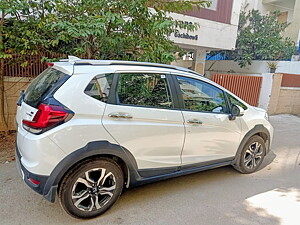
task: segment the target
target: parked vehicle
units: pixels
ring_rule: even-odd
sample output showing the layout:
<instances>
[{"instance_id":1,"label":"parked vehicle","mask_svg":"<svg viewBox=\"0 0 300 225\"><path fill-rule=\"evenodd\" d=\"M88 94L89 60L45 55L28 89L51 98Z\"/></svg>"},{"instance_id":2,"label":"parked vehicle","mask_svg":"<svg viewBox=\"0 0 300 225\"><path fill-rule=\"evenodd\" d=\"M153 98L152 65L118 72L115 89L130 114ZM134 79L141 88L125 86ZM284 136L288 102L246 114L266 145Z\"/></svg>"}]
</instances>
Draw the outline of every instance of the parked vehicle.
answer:
<instances>
[{"instance_id":1,"label":"parked vehicle","mask_svg":"<svg viewBox=\"0 0 300 225\"><path fill-rule=\"evenodd\" d=\"M80 218L88 218L100 215L112 206L118 199L123 189L151 182L232 164L240 173L251 173L259 169L265 156L269 151L273 133L273 129L264 110L251 106L219 85L188 69L167 65L151 63L118 61L82 60L72 56L70 59L56 62L34 79L19 99L16 120L18 128L16 152L18 169L25 183L48 200L54 202L57 194L63 209L72 216Z\"/></svg>"}]
</instances>

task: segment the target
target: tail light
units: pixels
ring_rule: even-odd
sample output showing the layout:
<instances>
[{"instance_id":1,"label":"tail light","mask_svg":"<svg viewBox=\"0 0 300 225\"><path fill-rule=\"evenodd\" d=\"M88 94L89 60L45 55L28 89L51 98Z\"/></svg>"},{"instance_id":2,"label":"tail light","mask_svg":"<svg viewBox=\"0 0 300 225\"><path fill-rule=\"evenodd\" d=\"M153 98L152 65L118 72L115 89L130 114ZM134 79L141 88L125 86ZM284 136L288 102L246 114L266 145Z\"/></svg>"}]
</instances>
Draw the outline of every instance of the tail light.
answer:
<instances>
[{"instance_id":1,"label":"tail light","mask_svg":"<svg viewBox=\"0 0 300 225\"><path fill-rule=\"evenodd\" d=\"M39 105L38 110L35 115L32 121L24 120L22 121L23 125L23 128L28 131L35 134L39 134L59 125L71 119L74 114L71 110L68 109L63 106L48 105L43 103Z\"/></svg>"},{"instance_id":2,"label":"tail light","mask_svg":"<svg viewBox=\"0 0 300 225\"><path fill-rule=\"evenodd\" d=\"M54 66L54 63L49 62L49 63L46 64L50 67Z\"/></svg>"}]
</instances>

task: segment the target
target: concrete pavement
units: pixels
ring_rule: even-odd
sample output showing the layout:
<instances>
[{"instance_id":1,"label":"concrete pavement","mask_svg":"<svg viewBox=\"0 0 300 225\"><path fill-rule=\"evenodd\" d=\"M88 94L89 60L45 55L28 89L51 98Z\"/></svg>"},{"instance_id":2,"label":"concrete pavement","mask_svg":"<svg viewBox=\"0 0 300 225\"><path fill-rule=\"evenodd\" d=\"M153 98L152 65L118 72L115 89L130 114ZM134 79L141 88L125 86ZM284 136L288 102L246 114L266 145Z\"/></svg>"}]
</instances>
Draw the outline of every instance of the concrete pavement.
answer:
<instances>
[{"instance_id":1,"label":"concrete pavement","mask_svg":"<svg viewBox=\"0 0 300 225\"><path fill-rule=\"evenodd\" d=\"M231 225L260 225L300 225L300 118L288 115L278 115L270 118L275 130L272 152L267 156L262 169L254 174L244 175L237 172L230 166L176 178L131 189L125 192L114 206L102 216L91 220L80 220L74 219L64 213L58 202L51 204L33 191L21 180L15 168L15 163L4 164L0 165L0 224L32 224L79 224L96 225L123 224L158 224L165 225L170 224L174 225L178 224Z\"/></svg>"}]
</instances>

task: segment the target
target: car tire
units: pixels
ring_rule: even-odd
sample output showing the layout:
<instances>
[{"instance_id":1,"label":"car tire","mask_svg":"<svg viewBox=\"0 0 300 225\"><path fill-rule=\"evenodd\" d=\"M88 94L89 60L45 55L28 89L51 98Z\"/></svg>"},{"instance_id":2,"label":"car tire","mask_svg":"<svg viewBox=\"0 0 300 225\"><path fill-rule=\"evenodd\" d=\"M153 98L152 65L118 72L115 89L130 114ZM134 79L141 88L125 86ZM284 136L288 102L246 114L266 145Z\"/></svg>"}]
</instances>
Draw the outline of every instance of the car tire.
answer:
<instances>
[{"instance_id":1,"label":"car tire","mask_svg":"<svg viewBox=\"0 0 300 225\"><path fill-rule=\"evenodd\" d=\"M63 179L60 185L58 193L59 201L63 209L70 215L76 218L92 218L100 215L109 209L118 199L122 192L124 184L124 178L123 173L119 165L114 160L107 158L98 158L94 159L90 159L82 162L69 171Z\"/></svg>"},{"instance_id":2,"label":"car tire","mask_svg":"<svg viewBox=\"0 0 300 225\"><path fill-rule=\"evenodd\" d=\"M249 139L244 146L236 163L236 164L233 165L235 169L244 174L247 174L252 173L258 170L261 165L266 154L266 147L264 139L259 136L255 135L250 138Z\"/></svg>"}]
</instances>

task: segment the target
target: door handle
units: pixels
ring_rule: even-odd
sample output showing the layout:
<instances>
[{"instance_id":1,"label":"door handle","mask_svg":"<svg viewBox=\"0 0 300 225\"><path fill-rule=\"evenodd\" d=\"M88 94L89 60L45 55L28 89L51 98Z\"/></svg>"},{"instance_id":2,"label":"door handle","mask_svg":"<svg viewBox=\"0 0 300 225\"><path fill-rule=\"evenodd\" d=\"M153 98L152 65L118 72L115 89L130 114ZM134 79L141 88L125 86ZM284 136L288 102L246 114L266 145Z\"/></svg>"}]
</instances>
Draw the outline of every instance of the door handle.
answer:
<instances>
[{"instance_id":1,"label":"door handle","mask_svg":"<svg viewBox=\"0 0 300 225\"><path fill-rule=\"evenodd\" d=\"M194 124L202 125L204 123L202 121L194 119L190 120L188 120L187 123Z\"/></svg>"},{"instance_id":2,"label":"door handle","mask_svg":"<svg viewBox=\"0 0 300 225\"><path fill-rule=\"evenodd\" d=\"M110 113L108 116L112 118L120 118L129 119L133 118L132 115L131 115L127 113Z\"/></svg>"}]
</instances>

